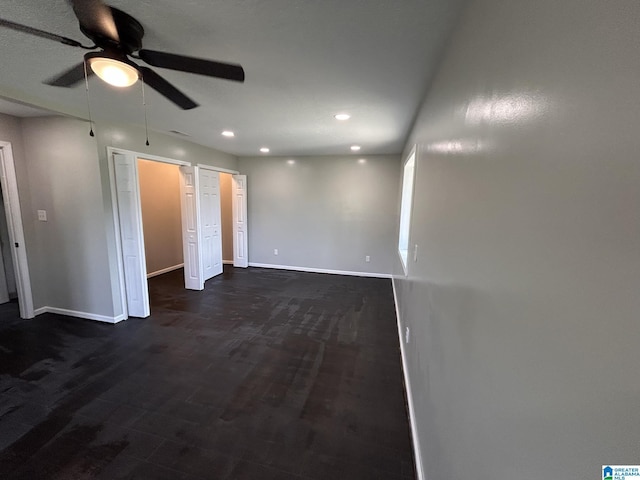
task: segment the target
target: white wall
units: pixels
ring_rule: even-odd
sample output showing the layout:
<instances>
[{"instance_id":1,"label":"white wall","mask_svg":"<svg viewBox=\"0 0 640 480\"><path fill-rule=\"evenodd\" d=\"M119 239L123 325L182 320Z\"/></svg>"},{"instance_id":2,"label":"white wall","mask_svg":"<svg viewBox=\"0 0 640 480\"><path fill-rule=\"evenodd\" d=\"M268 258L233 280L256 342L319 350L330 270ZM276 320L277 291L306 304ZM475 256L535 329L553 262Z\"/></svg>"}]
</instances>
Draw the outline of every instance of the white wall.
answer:
<instances>
[{"instance_id":1,"label":"white wall","mask_svg":"<svg viewBox=\"0 0 640 480\"><path fill-rule=\"evenodd\" d=\"M239 158L239 171L247 176L249 236L249 261L253 263L387 274L392 272L394 258L393 249L396 239L396 204L399 176L399 156L367 156L365 163L359 163L359 156L329 157L297 157L294 164L288 164L289 158L271 157ZM365 262L366 255L370 255L370 263ZM279 254L274 256L274 249L278 249Z\"/></svg>"},{"instance_id":2,"label":"white wall","mask_svg":"<svg viewBox=\"0 0 640 480\"><path fill-rule=\"evenodd\" d=\"M640 329L638 324L640 308L640 159L640 65L637 40L640 3L634 0L605 1L597 0L477 0L471 2L455 32L406 148L418 143L417 174L410 244L419 244L418 262L410 262L409 276L405 279L398 262L396 284L403 330L411 328L406 358L423 470L427 479L536 480L547 477L579 479L600 478L602 464L637 464L640 441Z\"/></svg>"}]
</instances>

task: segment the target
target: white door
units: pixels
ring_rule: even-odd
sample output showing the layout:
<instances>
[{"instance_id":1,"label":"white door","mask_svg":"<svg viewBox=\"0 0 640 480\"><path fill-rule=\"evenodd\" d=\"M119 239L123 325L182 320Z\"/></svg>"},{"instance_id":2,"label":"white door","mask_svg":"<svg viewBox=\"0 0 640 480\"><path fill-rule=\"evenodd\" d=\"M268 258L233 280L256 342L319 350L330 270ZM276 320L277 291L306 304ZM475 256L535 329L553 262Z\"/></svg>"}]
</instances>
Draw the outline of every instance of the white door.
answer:
<instances>
[{"instance_id":1,"label":"white door","mask_svg":"<svg viewBox=\"0 0 640 480\"><path fill-rule=\"evenodd\" d=\"M205 281L223 272L222 255L221 218L220 193L220 181L218 172L200 168L198 174L199 181L200 211L201 241L202 254L203 276Z\"/></svg>"},{"instance_id":2,"label":"white door","mask_svg":"<svg viewBox=\"0 0 640 480\"><path fill-rule=\"evenodd\" d=\"M25 242L15 168L11 144L0 139L0 185L2 185L2 193L7 223L9 243L15 276L15 281L21 318L28 319L35 316Z\"/></svg>"},{"instance_id":3,"label":"white door","mask_svg":"<svg viewBox=\"0 0 640 480\"><path fill-rule=\"evenodd\" d=\"M2 247L0 238L0 304L8 302L10 300L9 296L8 287L2 253L1 251ZM0 211L0 215L3 215L3 212Z\"/></svg>"},{"instance_id":4,"label":"white door","mask_svg":"<svg viewBox=\"0 0 640 480\"><path fill-rule=\"evenodd\" d=\"M12 256L12 244L10 238L8 220L5 215L4 201L2 187L2 178L0 175L0 303L6 303L10 298L9 292L17 292L16 277L13 267Z\"/></svg>"},{"instance_id":5,"label":"white door","mask_svg":"<svg viewBox=\"0 0 640 480\"><path fill-rule=\"evenodd\" d=\"M198 229L199 215L199 201L197 193L198 175L198 167L185 166L181 166L181 193L183 248L184 264L185 288L195 290L204 290L204 282L202 270L202 261L199 243L199 233Z\"/></svg>"},{"instance_id":6,"label":"white door","mask_svg":"<svg viewBox=\"0 0 640 480\"><path fill-rule=\"evenodd\" d=\"M234 239L233 243L234 257L234 267L248 267L248 239L247 216L247 202L246 175L233 175L232 190L233 231Z\"/></svg>"},{"instance_id":7,"label":"white door","mask_svg":"<svg viewBox=\"0 0 640 480\"><path fill-rule=\"evenodd\" d=\"M8 276L12 273L7 270L10 265L5 265L4 259L5 251L10 251L9 244L5 244L8 242L8 226L6 226L4 208L0 208L0 304L8 302L10 299L9 295ZM0 206L4 207L4 201L2 197L2 189L0 184Z\"/></svg>"},{"instance_id":8,"label":"white door","mask_svg":"<svg viewBox=\"0 0 640 480\"><path fill-rule=\"evenodd\" d=\"M144 252L144 240L141 225L141 210L138 185L137 163L134 156L114 153L113 157L117 199L119 224L124 267L124 275L128 316L145 318L150 315L146 266Z\"/></svg>"}]
</instances>

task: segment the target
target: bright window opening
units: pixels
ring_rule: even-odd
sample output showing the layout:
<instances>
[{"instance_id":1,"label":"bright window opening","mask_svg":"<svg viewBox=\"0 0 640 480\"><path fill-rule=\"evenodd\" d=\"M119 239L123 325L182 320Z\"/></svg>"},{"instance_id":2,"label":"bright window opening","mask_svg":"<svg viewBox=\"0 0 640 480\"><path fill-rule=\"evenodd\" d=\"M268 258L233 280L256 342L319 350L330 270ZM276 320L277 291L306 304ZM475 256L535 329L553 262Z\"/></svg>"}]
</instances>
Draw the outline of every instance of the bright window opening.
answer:
<instances>
[{"instance_id":1,"label":"bright window opening","mask_svg":"<svg viewBox=\"0 0 640 480\"><path fill-rule=\"evenodd\" d=\"M405 274L407 274L410 226L411 218L411 211L412 205L415 168L415 148L409 156L404 165L403 173L399 233L399 239L398 248Z\"/></svg>"}]
</instances>

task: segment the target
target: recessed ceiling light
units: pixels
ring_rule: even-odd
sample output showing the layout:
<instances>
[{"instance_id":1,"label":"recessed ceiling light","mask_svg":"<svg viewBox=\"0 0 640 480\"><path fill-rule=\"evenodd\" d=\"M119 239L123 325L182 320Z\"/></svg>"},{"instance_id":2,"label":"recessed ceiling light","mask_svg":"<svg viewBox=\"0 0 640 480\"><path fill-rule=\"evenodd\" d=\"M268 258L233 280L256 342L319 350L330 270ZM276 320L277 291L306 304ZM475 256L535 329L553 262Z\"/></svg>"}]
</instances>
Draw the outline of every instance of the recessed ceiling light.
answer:
<instances>
[{"instance_id":1,"label":"recessed ceiling light","mask_svg":"<svg viewBox=\"0 0 640 480\"><path fill-rule=\"evenodd\" d=\"M235 135L233 131L226 130L222 132L222 135L226 137L234 137Z\"/></svg>"},{"instance_id":2,"label":"recessed ceiling light","mask_svg":"<svg viewBox=\"0 0 640 480\"><path fill-rule=\"evenodd\" d=\"M266 147L262 147L261 149L260 147L260 152L265 153L269 153L270 149Z\"/></svg>"},{"instance_id":3,"label":"recessed ceiling light","mask_svg":"<svg viewBox=\"0 0 640 480\"><path fill-rule=\"evenodd\" d=\"M334 116L334 118L341 121L345 121L349 119L350 119L350 115L345 113L339 113Z\"/></svg>"},{"instance_id":4,"label":"recessed ceiling light","mask_svg":"<svg viewBox=\"0 0 640 480\"><path fill-rule=\"evenodd\" d=\"M362 148L361 147L357 145L354 145L350 147L352 151L358 151Z\"/></svg>"}]
</instances>

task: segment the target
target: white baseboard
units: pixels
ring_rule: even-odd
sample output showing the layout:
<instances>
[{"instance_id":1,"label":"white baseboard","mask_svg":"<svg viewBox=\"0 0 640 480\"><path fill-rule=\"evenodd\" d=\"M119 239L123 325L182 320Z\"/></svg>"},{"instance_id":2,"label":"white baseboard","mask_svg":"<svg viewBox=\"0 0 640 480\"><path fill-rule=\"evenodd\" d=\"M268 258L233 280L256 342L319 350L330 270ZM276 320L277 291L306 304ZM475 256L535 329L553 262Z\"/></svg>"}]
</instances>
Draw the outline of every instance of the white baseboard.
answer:
<instances>
[{"instance_id":1,"label":"white baseboard","mask_svg":"<svg viewBox=\"0 0 640 480\"><path fill-rule=\"evenodd\" d=\"M35 316L46 313L50 313L68 316L78 318L91 320L114 324L126 319L124 315L113 317L78 311L46 306L36 309L35 312Z\"/></svg>"},{"instance_id":2,"label":"white baseboard","mask_svg":"<svg viewBox=\"0 0 640 480\"><path fill-rule=\"evenodd\" d=\"M184 267L184 263L182 263L152 272L147 274L147 278L150 278L164 274Z\"/></svg>"},{"instance_id":3,"label":"white baseboard","mask_svg":"<svg viewBox=\"0 0 640 480\"><path fill-rule=\"evenodd\" d=\"M249 262L249 266L252 267L266 268L306 272L315 273L320 273L353 276L379 278L392 278L391 274L368 272L347 271L307 267L266 264L260 263Z\"/></svg>"},{"instance_id":4,"label":"white baseboard","mask_svg":"<svg viewBox=\"0 0 640 480\"><path fill-rule=\"evenodd\" d=\"M223 260L223 264L228 264L233 265L234 263L234 261L232 260Z\"/></svg>"},{"instance_id":5,"label":"white baseboard","mask_svg":"<svg viewBox=\"0 0 640 480\"><path fill-rule=\"evenodd\" d=\"M416 422L416 417L410 380L408 373L404 339L396 289L395 278L392 278L392 286L397 319L398 334L400 346L402 363L409 413L409 420L410 424L412 441L413 445L417 476L418 480L426 480L422 466L422 458Z\"/></svg>"}]
</instances>

